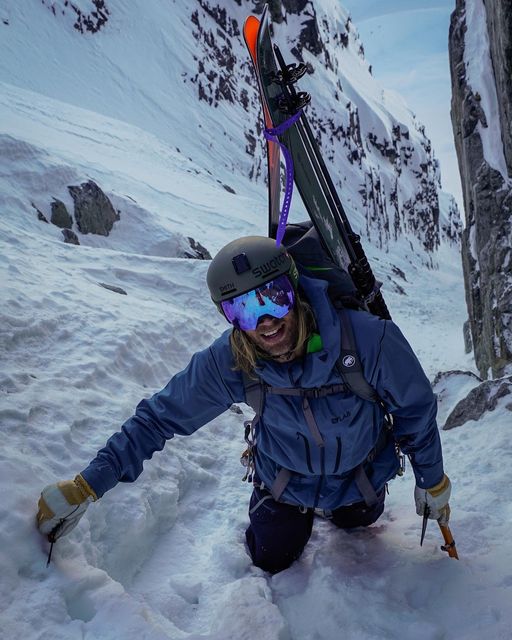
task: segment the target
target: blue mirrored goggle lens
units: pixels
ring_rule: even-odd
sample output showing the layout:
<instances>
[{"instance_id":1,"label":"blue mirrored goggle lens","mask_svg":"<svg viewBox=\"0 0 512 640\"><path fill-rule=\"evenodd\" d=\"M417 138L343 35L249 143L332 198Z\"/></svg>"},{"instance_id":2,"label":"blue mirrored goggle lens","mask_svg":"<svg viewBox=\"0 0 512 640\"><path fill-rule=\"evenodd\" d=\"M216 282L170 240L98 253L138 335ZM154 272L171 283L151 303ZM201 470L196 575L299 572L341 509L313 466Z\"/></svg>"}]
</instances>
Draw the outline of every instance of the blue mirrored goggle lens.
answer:
<instances>
[{"instance_id":1,"label":"blue mirrored goggle lens","mask_svg":"<svg viewBox=\"0 0 512 640\"><path fill-rule=\"evenodd\" d=\"M284 317L294 305L295 296L292 284L286 275L282 275L277 278L255 289L229 300L221 302L221 307L227 320L236 327L243 330L252 330L256 329L259 319L265 315L280 318Z\"/></svg>"}]
</instances>

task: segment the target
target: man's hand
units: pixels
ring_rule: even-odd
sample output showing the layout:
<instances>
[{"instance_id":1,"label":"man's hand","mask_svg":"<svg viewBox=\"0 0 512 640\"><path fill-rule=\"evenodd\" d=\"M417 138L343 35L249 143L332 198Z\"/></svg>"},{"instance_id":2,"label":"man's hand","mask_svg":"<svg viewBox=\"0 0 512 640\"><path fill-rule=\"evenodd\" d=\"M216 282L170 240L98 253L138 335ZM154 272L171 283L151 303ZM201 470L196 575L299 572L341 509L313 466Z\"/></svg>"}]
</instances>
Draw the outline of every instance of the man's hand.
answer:
<instances>
[{"instance_id":1,"label":"man's hand","mask_svg":"<svg viewBox=\"0 0 512 640\"><path fill-rule=\"evenodd\" d=\"M53 542L73 529L85 512L90 502L97 500L97 495L81 475L77 475L74 480L68 480L49 485L42 491L38 504L38 510L36 518L38 530L48 537L49 541Z\"/></svg>"},{"instance_id":2,"label":"man's hand","mask_svg":"<svg viewBox=\"0 0 512 640\"><path fill-rule=\"evenodd\" d=\"M449 501L451 493L451 483L446 473L437 485L428 489L421 489L416 485L414 495L416 506L416 511L419 516L425 516L425 508L427 506L428 518L437 520L442 525L446 525L449 520L450 512Z\"/></svg>"}]
</instances>

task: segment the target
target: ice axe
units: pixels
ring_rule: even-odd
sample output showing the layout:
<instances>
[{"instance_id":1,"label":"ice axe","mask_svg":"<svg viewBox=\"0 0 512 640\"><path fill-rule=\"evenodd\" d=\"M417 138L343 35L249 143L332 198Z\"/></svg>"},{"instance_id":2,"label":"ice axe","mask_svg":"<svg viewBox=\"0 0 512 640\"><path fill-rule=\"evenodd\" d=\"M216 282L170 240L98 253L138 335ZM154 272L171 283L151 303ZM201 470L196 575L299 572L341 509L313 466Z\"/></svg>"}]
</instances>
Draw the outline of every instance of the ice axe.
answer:
<instances>
[{"instance_id":1,"label":"ice axe","mask_svg":"<svg viewBox=\"0 0 512 640\"><path fill-rule=\"evenodd\" d=\"M444 538L445 544L441 546L442 550L447 552L450 558L459 559L455 543L450 529L448 525L444 525L438 522L439 527Z\"/></svg>"},{"instance_id":2,"label":"ice axe","mask_svg":"<svg viewBox=\"0 0 512 640\"><path fill-rule=\"evenodd\" d=\"M459 559L454 539L449 526L438 521L438 524L444 539L445 544L441 546L442 551L446 551L451 558ZM430 508L425 504L423 516L422 528L420 542L420 547L423 543L423 542L427 526L430 512Z\"/></svg>"}]
</instances>

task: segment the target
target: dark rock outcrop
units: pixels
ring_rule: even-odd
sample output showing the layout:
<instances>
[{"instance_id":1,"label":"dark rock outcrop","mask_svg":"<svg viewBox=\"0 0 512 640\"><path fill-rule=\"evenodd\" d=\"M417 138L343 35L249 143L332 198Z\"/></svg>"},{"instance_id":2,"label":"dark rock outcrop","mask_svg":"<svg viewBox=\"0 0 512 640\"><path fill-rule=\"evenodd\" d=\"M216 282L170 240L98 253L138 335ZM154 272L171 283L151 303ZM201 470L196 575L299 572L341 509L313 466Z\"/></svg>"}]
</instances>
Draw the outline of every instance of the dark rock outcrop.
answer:
<instances>
[{"instance_id":1,"label":"dark rock outcrop","mask_svg":"<svg viewBox=\"0 0 512 640\"><path fill-rule=\"evenodd\" d=\"M508 376L497 380L483 382L469 392L468 396L457 404L446 420L443 430L448 430L462 425L471 420L479 420L485 413L496 409L498 402L501 398L512 394L512 376ZM506 408L512 411L512 405L507 404Z\"/></svg>"},{"instance_id":2,"label":"dark rock outcrop","mask_svg":"<svg viewBox=\"0 0 512 640\"><path fill-rule=\"evenodd\" d=\"M68 0L41 0L43 4L52 12L54 16L63 16L72 24L73 28L81 33L89 33L93 34L98 32L107 24L110 13L105 0L89 0L90 10L87 11Z\"/></svg>"},{"instance_id":3,"label":"dark rock outcrop","mask_svg":"<svg viewBox=\"0 0 512 640\"><path fill-rule=\"evenodd\" d=\"M452 197L448 210L446 220L441 225L441 239L446 242L453 245L460 246L463 229L461 218L455 199Z\"/></svg>"},{"instance_id":4,"label":"dark rock outcrop","mask_svg":"<svg viewBox=\"0 0 512 640\"><path fill-rule=\"evenodd\" d=\"M470 353L472 352L473 348L471 336L471 332L470 323L468 319L465 323L464 321L463 330L463 334L465 349L465 353L469 354Z\"/></svg>"},{"instance_id":5,"label":"dark rock outcrop","mask_svg":"<svg viewBox=\"0 0 512 640\"><path fill-rule=\"evenodd\" d=\"M185 251L184 257L196 259L207 260L211 260L212 257L209 251L202 245L197 241L191 237L186 237L190 245L190 251Z\"/></svg>"},{"instance_id":6,"label":"dark rock outcrop","mask_svg":"<svg viewBox=\"0 0 512 640\"><path fill-rule=\"evenodd\" d=\"M123 295L127 295L127 292L122 288L118 286L108 284L99 282L98 284L102 287L113 292Z\"/></svg>"},{"instance_id":7,"label":"dark rock outcrop","mask_svg":"<svg viewBox=\"0 0 512 640\"><path fill-rule=\"evenodd\" d=\"M512 132L511 128L512 96L511 70L512 60L512 0L486 0L485 4L489 39L482 38L480 55L491 59L501 120L496 117L489 123L490 114L485 113L480 92L487 90L486 86L472 86L464 56L468 25L466 19L466 0L458 0L451 19L449 46L452 83L452 121L462 183L466 222L462 240L462 256L467 302L475 360L482 377L500 377L512 369L512 181ZM489 164L494 160L485 157L481 133L489 127L499 127L503 149L495 149L496 157L503 151L507 164L507 176Z\"/></svg>"},{"instance_id":8,"label":"dark rock outcrop","mask_svg":"<svg viewBox=\"0 0 512 640\"><path fill-rule=\"evenodd\" d=\"M67 243L77 245L81 245L77 236L72 230L65 228L61 230L64 237L64 242Z\"/></svg>"},{"instance_id":9,"label":"dark rock outcrop","mask_svg":"<svg viewBox=\"0 0 512 640\"><path fill-rule=\"evenodd\" d=\"M69 186L68 189L74 201L74 214L77 225L80 232L85 234L92 233L105 236L109 235L115 221L119 220L119 215L108 198L98 186L93 181L89 181L78 186Z\"/></svg>"},{"instance_id":10,"label":"dark rock outcrop","mask_svg":"<svg viewBox=\"0 0 512 640\"><path fill-rule=\"evenodd\" d=\"M37 213L37 216L38 220L47 223L49 223L48 219L46 217L40 209L32 202L31 201L31 206L34 208Z\"/></svg>"},{"instance_id":11,"label":"dark rock outcrop","mask_svg":"<svg viewBox=\"0 0 512 640\"><path fill-rule=\"evenodd\" d=\"M63 229L71 229L73 221L71 215L69 214L65 205L62 201L54 198L51 204L51 223Z\"/></svg>"}]
</instances>

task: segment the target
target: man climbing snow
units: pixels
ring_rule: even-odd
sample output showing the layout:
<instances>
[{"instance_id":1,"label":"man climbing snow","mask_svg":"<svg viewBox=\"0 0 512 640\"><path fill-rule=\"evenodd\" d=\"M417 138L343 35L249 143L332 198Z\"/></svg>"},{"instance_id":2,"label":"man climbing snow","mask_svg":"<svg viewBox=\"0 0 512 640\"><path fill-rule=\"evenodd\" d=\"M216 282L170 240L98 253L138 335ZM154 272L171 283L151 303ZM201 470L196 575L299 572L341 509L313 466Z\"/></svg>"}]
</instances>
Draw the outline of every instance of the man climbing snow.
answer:
<instances>
[{"instance_id":1,"label":"man climbing snow","mask_svg":"<svg viewBox=\"0 0 512 640\"><path fill-rule=\"evenodd\" d=\"M443 469L442 451L436 420L436 401L429 383L409 344L395 325L362 311L336 308L328 295L326 281L300 273L287 250L271 239L253 236L232 241L218 253L209 267L207 280L212 300L232 326L209 347L193 356L187 368L173 377L164 389L139 403L134 414L75 479L47 486L42 492L37 515L38 529L52 541L72 530L89 505L120 482L133 482L143 470L143 463L175 435L189 435L228 409L234 403L245 402L255 408L256 416L245 432L249 447L245 457L254 486L249 507L250 524L245 534L253 564L273 573L286 569L302 552L311 534L315 512L321 509L337 528L349 528L372 525L383 513L386 485L400 470L398 447L410 458L416 481L414 496L418 515L448 523L451 484Z\"/></svg>"}]
</instances>

